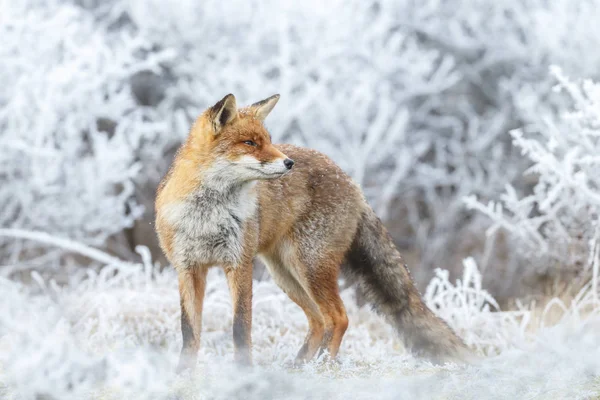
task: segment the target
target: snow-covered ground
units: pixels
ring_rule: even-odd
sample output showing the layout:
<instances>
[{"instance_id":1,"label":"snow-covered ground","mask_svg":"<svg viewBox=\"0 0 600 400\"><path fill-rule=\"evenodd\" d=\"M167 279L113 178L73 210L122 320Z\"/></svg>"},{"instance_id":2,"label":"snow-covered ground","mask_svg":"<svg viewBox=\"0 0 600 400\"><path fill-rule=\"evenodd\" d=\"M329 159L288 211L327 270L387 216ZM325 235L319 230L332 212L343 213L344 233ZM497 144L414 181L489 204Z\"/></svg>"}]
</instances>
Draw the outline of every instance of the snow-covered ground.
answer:
<instances>
[{"instance_id":1,"label":"snow-covered ground","mask_svg":"<svg viewBox=\"0 0 600 400\"><path fill-rule=\"evenodd\" d=\"M255 282L253 331L255 368L242 370L232 364L231 306L225 278L219 269L211 269L205 304L202 344L197 371L191 376L177 377L174 372L181 341L179 331L179 304L176 275L170 267L161 271L146 258L145 264L120 264L102 267L97 273L88 268L70 276L68 285L60 286L34 272L31 284L25 285L0 277L0 397L11 399L47 398L58 399L131 399L143 398L180 399L265 399L270 398L301 399L498 398L593 398L600 395L600 310L597 293L589 285L571 305L558 302L548 309L544 318L532 318L533 313L524 308L516 312L493 312L493 300L479 285L481 279L472 260L466 260L464 278L452 285L440 270L425 295L429 304L450 322L472 347L485 355L477 365L463 366L457 365L435 366L407 355L390 327L367 307L356 307L352 288L342 291L351 322L337 363L316 360L300 369L291 368L290 363L301 345L307 326L303 312L271 281ZM543 327L543 320L556 317L556 308L567 306L556 326Z\"/></svg>"}]
</instances>

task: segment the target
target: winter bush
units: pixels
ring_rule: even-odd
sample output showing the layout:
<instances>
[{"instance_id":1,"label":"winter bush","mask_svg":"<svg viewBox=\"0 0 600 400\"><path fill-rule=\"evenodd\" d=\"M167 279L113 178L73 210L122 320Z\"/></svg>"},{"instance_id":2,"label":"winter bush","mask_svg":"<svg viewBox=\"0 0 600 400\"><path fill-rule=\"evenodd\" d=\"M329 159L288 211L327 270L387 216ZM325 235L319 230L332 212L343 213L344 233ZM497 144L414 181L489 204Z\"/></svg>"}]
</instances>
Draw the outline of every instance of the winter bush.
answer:
<instances>
[{"instance_id":1,"label":"winter bush","mask_svg":"<svg viewBox=\"0 0 600 400\"><path fill-rule=\"evenodd\" d=\"M430 1L422 2L399 2L399 25L407 27L422 38L423 42L453 57L456 70L462 79L447 92L431 96L428 100L433 105L421 123L429 128L424 132L430 148L435 150L433 158L426 158L417 164L400 187L401 194L409 187L415 187L420 195L416 197L419 213L409 213L423 255L421 265L431 267L443 266L450 268L458 263L465 253L475 255L485 272L484 279L498 295L514 295L515 281L520 277L504 270L519 267L518 262L500 236L483 245L483 235L487 222L475 215L465 213L461 199L472 193L484 199L495 199L503 190L506 183L510 183L518 193L526 193L533 182L520 177L528 164L512 146L505 132L536 120L538 113L554 113L566 104L549 96L554 83L548 72L548 65L557 64L574 77L597 77L598 57L587 50L598 43L598 25L592 22L600 13L598 4L595 0L582 2L558 1L499 2L491 1ZM400 205L412 203L401 196Z\"/></svg>"},{"instance_id":2,"label":"winter bush","mask_svg":"<svg viewBox=\"0 0 600 400\"><path fill-rule=\"evenodd\" d=\"M137 243L155 245L151 223L154 191L175 150L200 111L231 91L243 105L279 92L283 98L267 124L276 140L301 144L324 151L362 184L372 205L387 222L399 242L417 252L414 269L419 280L426 283L431 269L441 266L458 272L463 256L472 253L483 266L492 291L500 291L493 273L514 262L499 245L484 247L482 233L488 221L465 210L462 198L470 194L494 200L509 182L522 195L532 184L520 178L528 163L518 155L505 132L535 119L532 110L554 113L562 104L549 101L548 64L555 63L573 77L594 77L598 68L598 19L600 11L596 1L440 1L276 1L180 1L96 0L6 1L0 3L0 32L2 39L0 76L5 87L0 96L0 180L1 223L5 227L42 230L102 247L129 259L136 257L133 249ZM45 265L62 254L39 251L26 241L3 251L3 259L11 265L36 256L35 265Z\"/></svg>"},{"instance_id":3,"label":"winter bush","mask_svg":"<svg viewBox=\"0 0 600 400\"><path fill-rule=\"evenodd\" d=\"M509 184L500 200L483 204L474 197L467 198L467 204L488 216L494 221L487 234L492 234L499 229L506 229L513 241L513 247L528 260L528 270L522 273L535 273L556 276L560 274L579 275L589 279L590 273L587 255L596 244L600 225L598 219L600 208L600 133L600 85L588 80L575 83L566 78L560 70L555 68L552 72L558 81L557 91L572 102L570 110L562 113L557 117L551 114L542 114L538 123L511 132L513 143L533 164L525 173L536 175L537 182L530 194L522 195Z\"/></svg>"},{"instance_id":4,"label":"winter bush","mask_svg":"<svg viewBox=\"0 0 600 400\"><path fill-rule=\"evenodd\" d=\"M156 69L159 62L168 55L160 52L143 54L148 43L125 34L109 37L103 28L98 26L91 15L76 6L63 2L21 2L3 1L0 11L0 33L3 43L0 49L0 57L4 60L0 72L3 88L0 99L0 202L3 206L0 212L0 225L18 228L38 229L103 247L110 236L120 233L143 213L135 197L134 180L143 173L135 149L145 142L152 141L160 147L160 137L156 134L163 122L157 119L153 110L138 108L129 88L129 77L141 71ZM28 246L24 242L7 251L14 263Z\"/></svg>"}]
</instances>

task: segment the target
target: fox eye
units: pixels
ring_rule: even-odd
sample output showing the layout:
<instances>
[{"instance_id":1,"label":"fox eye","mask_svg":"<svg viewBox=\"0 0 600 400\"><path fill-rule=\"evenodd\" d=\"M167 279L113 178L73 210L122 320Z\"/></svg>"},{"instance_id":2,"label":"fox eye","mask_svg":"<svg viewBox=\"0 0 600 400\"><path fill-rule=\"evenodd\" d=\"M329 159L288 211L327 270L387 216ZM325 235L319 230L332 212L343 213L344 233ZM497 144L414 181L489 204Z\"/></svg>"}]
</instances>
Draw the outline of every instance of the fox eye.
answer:
<instances>
[{"instance_id":1,"label":"fox eye","mask_svg":"<svg viewBox=\"0 0 600 400\"><path fill-rule=\"evenodd\" d=\"M243 142L243 143L250 146L256 147L257 145L254 141L248 140L246 141Z\"/></svg>"}]
</instances>

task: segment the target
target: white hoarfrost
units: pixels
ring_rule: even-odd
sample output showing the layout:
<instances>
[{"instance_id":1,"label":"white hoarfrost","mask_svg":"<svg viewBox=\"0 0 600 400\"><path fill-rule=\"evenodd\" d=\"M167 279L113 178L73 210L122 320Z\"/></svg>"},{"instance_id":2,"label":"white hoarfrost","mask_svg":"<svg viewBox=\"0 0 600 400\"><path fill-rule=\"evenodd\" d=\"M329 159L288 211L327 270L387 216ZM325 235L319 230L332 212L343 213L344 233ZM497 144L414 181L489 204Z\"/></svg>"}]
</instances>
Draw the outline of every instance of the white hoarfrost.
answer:
<instances>
[{"instance_id":1,"label":"white hoarfrost","mask_svg":"<svg viewBox=\"0 0 600 400\"><path fill-rule=\"evenodd\" d=\"M176 377L174 371L181 343L179 328L180 315L176 273L171 269L162 270L152 263L146 248L138 248L144 264L132 264L115 261L97 271L82 268L64 287L33 272L31 285L26 286L0 277L0 394L9 399L51 398L56 399L146 399L150 398L213 399L282 399L407 398L521 398L552 393L552 398L583 398L599 391L600 359L600 304L598 300L598 246L590 257L595 278L568 306L556 299L553 305L564 310L557 324L545 328L543 318L534 321L526 308L519 312L500 312L494 300L481 286L481 277L473 260L465 260L463 278L453 285L444 271L439 271L424 295L428 304L458 332L470 346L485 357L478 364L435 366L407 355L390 327L367 307L356 307L351 289L342 292L350 320L350 326L342 345L339 364L316 360L297 370L290 365L302 343L308 325L302 312L272 281L255 282L253 304L254 369L240 369L232 364L231 304L225 278L218 268L209 273L204 311L202 340L198 368L193 376ZM102 255L85 246L65 240L55 245L77 249L90 257L102 259ZM30 238L46 240L45 236L31 233Z\"/></svg>"},{"instance_id":2,"label":"white hoarfrost","mask_svg":"<svg viewBox=\"0 0 600 400\"><path fill-rule=\"evenodd\" d=\"M439 264L454 269L472 249L481 254L483 218L469 218L461 199L470 193L493 200L509 182L520 192L528 186L520 177L525 167L504 132L532 119L531 107L553 108L545 104L551 83L547 73L548 63L555 63L577 78L597 75L600 8L596 0L519 1L471 0L294 1L92 0L0 0L0 79L3 84L0 101L0 224L13 228L43 230L132 257L132 242L150 244L156 240L150 233L140 237L123 233L139 218L151 221L154 189L197 114L231 91L243 105L280 92L282 98L267 122L277 142L292 142L325 151L361 184L378 214L391 224L396 237L418 254L415 275L424 278ZM2 259L13 265L40 255L30 242L4 247ZM512 262L473 254L485 269ZM61 254L48 253L28 265L47 265ZM490 285L499 282L484 275Z\"/></svg>"},{"instance_id":3,"label":"white hoarfrost","mask_svg":"<svg viewBox=\"0 0 600 400\"><path fill-rule=\"evenodd\" d=\"M130 77L139 71L156 70L160 61L168 58L166 51L142 55L149 45L140 38L134 38L124 34L109 38L105 29L96 25L93 16L74 5L53 0L17 2L0 1L0 35L2 39L0 76L3 86L0 96L0 183L0 226L43 230L99 246L105 245L108 238L131 226L143 211L134 197L134 180L141 174L142 167L135 150L146 141L159 142L156 133L161 127L162 122L157 123L154 110L138 108L128 86ZM23 256L31 243L24 242L6 249L13 262Z\"/></svg>"},{"instance_id":4,"label":"white hoarfrost","mask_svg":"<svg viewBox=\"0 0 600 400\"><path fill-rule=\"evenodd\" d=\"M537 176L537 183L530 194L522 196L509 183L499 202L480 203L474 196L466 198L468 206L478 210L490 217L493 223L488 230L489 235L500 229L505 229L513 240L514 247L530 261L527 272L550 273L567 272L589 276L587 256L594 244L594 238L600 228L600 84L587 80L580 83L573 83L563 75L560 69L554 68L553 73L558 81L556 91L563 92L572 105L569 111L554 117L549 114L543 114L537 123L511 132L514 144L533 164L525 173Z\"/></svg>"}]
</instances>

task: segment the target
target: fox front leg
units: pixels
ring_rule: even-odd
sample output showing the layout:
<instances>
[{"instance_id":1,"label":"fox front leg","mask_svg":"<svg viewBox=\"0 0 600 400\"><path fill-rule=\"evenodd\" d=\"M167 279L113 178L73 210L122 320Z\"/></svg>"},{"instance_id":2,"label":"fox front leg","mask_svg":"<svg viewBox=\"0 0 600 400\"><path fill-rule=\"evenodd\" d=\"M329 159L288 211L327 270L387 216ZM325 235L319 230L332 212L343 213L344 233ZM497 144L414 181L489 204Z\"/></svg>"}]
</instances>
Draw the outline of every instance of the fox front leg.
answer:
<instances>
[{"instance_id":1,"label":"fox front leg","mask_svg":"<svg viewBox=\"0 0 600 400\"><path fill-rule=\"evenodd\" d=\"M181 328L183 343L177 371L178 374L185 370L192 370L195 368L200 342L202 319L203 302L204 298L207 272L207 268L198 268L194 269L185 269L178 274L180 298L181 310Z\"/></svg>"},{"instance_id":2,"label":"fox front leg","mask_svg":"<svg viewBox=\"0 0 600 400\"><path fill-rule=\"evenodd\" d=\"M251 337L252 317L252 272L253 266L251 260L245 262L238 266L226 268L225 270L232 299L233 311L233 325L234 357L235 361L242 365L252 365L252 341Z\"/></svg>"}]
</instances>

